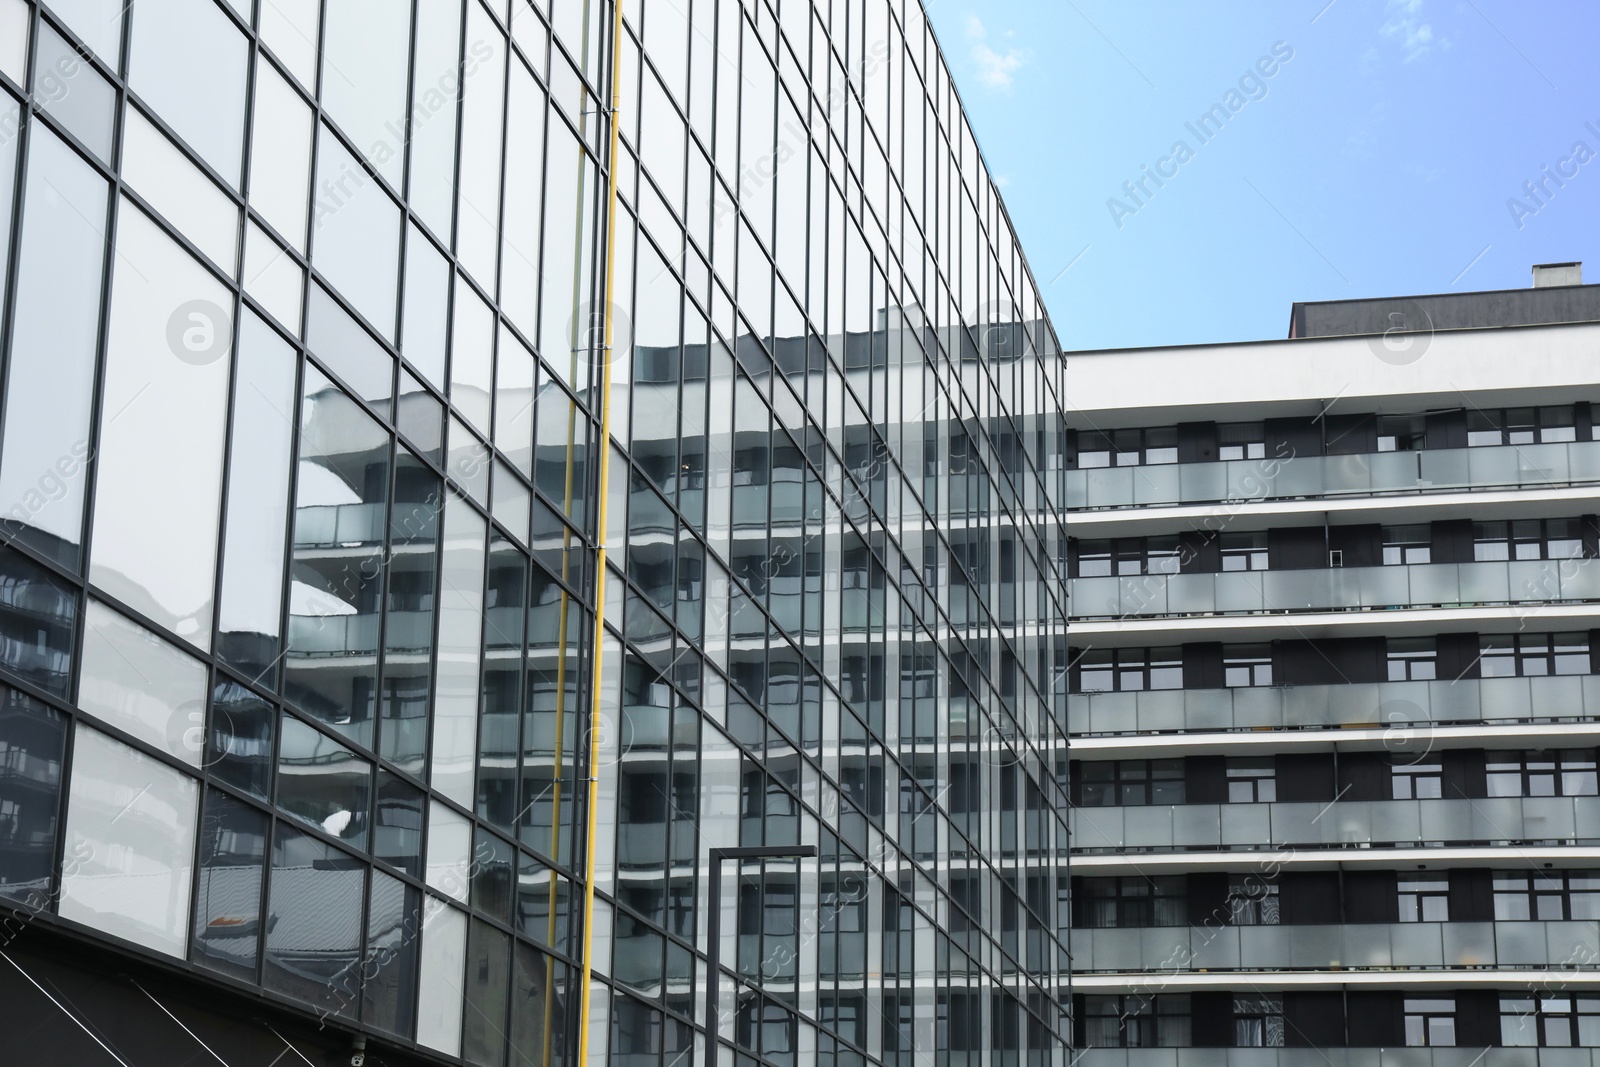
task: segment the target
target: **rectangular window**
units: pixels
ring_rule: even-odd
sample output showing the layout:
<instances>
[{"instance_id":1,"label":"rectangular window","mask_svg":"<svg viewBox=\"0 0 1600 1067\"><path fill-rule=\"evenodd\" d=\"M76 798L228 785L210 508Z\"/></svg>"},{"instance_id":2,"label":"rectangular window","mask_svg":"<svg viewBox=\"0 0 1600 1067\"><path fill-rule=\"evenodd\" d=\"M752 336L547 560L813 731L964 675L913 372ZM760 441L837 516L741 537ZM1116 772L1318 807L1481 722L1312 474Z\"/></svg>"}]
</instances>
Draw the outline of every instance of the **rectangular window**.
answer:
<instances>
[{"instance_id":1,"label":"rectangular window","mask_svg":"<svg viewBox=\"0 0 1600 1067\"><path fill-rule=\"evenodd\" d=\"M1227 903L1232 925L1279 925L1281 921L1279 885L1275 882L1267 881L1255 876L1248 876L1230 881Z\"/></svg>"},{"instance_id":2,"label":"rectangular window","mask_svg":"<svg viewBox=\"0 0 1600 1067\"><path fill-rule=\"evenodd\" d=\"M1442 762L1424 762L1420 760L1416 762L1397 762L1391 765L1392 781L1392 798L1398 800L1421 799L1438 799L1442 797ZM1402 760L1407 757L1397 757Z\"/></svg>"},{"instance_id":3,"label":"rectangular window","mask_svg":"<svg viewBox=\"0 0 1600 1067\"><path fill-rule=\"evenodd\" d=\"M1266 458L1264 427L1260 422L1224 424L1219 427L1219 445L1218 458L1222 461L1260 459Z\"/></svg>"},{"instance_id":4,"label":"rectangular window","mask_svg":"<svg viewBox=\"0 0 1600 1067\"><path fill-rule=\"evenodd\" d=\"M1272 757L1231 757L1227 759L1226 772L1229 803L1247 803L1270 802L1276 800L1275 766Z\"/></svg>"},{"instance_id":5,"label":"rectangular window","mask_svg":"<svg viewBox=\"0 0 1600 1067\"><path fill-rule=\"evenodd\" d=\"M1546 750L1529 752L1507 751L1486 752L1488 796L1500 797L1597 796L1596 748L1563 750Z\"/></svg>"},{"instance_id":6,"label":"rectangular window","mask_svg":"<svg viewBox=\"0 0 1600 1067\"><path fill-rule=\"evenodd\" d=\"M1471 410L1467 412L1468 447L1568 442L1576 439L1574 409L1570 404L1556 407Z\"/></svg>"},{"instance_id":7,"label":"rectangular window","mask_svg":"<svg viewBox=\"0 0 1600 1067\"><path fill-rule=\"evenodd\" d=\"M1576 675L1590 673L1591 660L1588 636L1582 632L1548 634L1516 634L1484 635L1480 637L1480 676L1485 677Z\"/></svg>"},{"instance_id":8,"label":"rectangular window","mask_svg":"<svg viewBox=\"0 0 1600 1067\"><path fill-rule=\"evenodd\" d=\"M1436 641L1432 638L1390 638L1387 643L1387 676L1389 681L1430 680L1436 679L1437 653Z\"/></svg>"},{"instance_id":9,"label":"rectangular window","mask_svg":"<svg viewBox=\"0 0 1600 1067\"><path fill-rule=\"evenodd\" d=\"M1573 994L1557 992L1535 997L1504 997L1501 1002L1501 1039L1503 1045L1515 1047L1600 1047L1600 994L1591 993Z\"/></svg>"},{"instance_id":10,"label":"rectangular window","mask_svg":"<svg viewBox=\"0 0 1600 1067\"><path fill-rule=\"evenodd\" d=\"M1455 1022L1455 1002L1453 998L1408 998L1404 999L1404 1021L1406 1045L1412 1047L1452 1047L1456 1045Z\"/></svg>"},{"instance_id":11,"label":"rectangular window","mask_svg":"<svg viewBox=\"0 0 1600 1067\"><path fill-rule=\"evenodd\" d=\"M1181 926L1187 922L1185 876L1136 876L1084 878L1081 889L1080 926L1093 929L1166 927Z\"/></svg>"},{"instance_id":12,"label":"rectangular window","mask_svg":"<svg viewBox=\"0 0 1600 1067\"><path fill-rule=\"evenodd\" d=\"M1379 452L1422 450L1426 447L1426 416L1420 415L1381 415L1377 417L1377 447Z\"/></svg>"},{"instance_id":13,"label":"rectangular window","mask_svg":"<svg viewBox=\"0 0 1600 1067\"><path fill-rule=\"evenodd\" d=\"M1083 763L1079 771L1081 798L1080 805L1086 807L1109 806L1138 806L1180 804L1186 802L1183 759L1162 760L1132 760Z\"/></svg>"},{"instance_id":14,"label":"rectangular window","mask_svg":"<svg viewBox=\"0 0 1600 1067\"><path fill-rule=\"evenodd\" d=\"M1241 687L1269 686L1273 684L1271 650L1269 645L1241 645L1225 647L1223 653L1225 685L1231 688Z\"/></svg>"},{"instance_id":15,"label":"rectangular window","mask_svg":"<svg viewBox=\"0 0 1600 1067\"><path fill-rule=\"evenodd\" d=\"M1234 1047L1283 1047L1285 1043L1285 1026L1282 998L1269 996L1234 996Z\"/></svg>"},{"instance_id":16,"label":"rectangular window","mask_svg":"<svg viewBox=\"0 0 1600 1067\"><path fill-rule=\"evenodd\" d=\"M1265 531L1225 533L1220 537L1221 567L1224 572L1241 571L1260 571L1268 569L1268 552L1267 535Z\"/></svg>"},{"instance_id":17,"label":"rectangular window","mask_svg":"<svg viewBox=\"0 0 1600 1067\"><path fill-rule=\"evenodd\" d=\"M1399 875L1398 886L1399 921L1403 923L1430 922L1449 922L1449 879L1436 874Z\"/></svg>"},{"instance_id":18,"label":"rectangular window","mask_svg":"<svg viewBox=\"0 0 1600 1067\"><path fill-rule=\"evenodd\" d=\"M1177 463L1177 431L1175 427L1155 427L1142 429L1124 429L1107 432L1083 432L1078 435L1077 469L1089 469L1116 466L1159 465Z\"/></svg>"},{"instance_id":19,"label":"rectangular window","mask_svg":"<svg viewBox=\"0 0 1600 1067\"><path fill-rule=\"evenodd\" d=\"M1130 995L1093 995L1085 997L1085 1046L1091 1048L1188 1047L1191 1043L1191 1003L1188 994Z\"/></svg>"},{"instance_id":20,"label":"rectangular window","mask_svg":"<svg viewBox=\"0 0 1600 1067\"><path fill-rule=\"evenodd\" d=\"M1533 519L1474 523L1474 557L1476 561L1532 560L1583 558L1585 553L1580 521L1576 519Z\"/></svg>"},{"instance_id":21,"label":"rectangular window","mask_svg":"<svg viewBox=\"0 0 1600 1067\"><path fill-rule=\"evenodd\" d=\"M1496 921L1556 921L1589 920L1600 918L1600 872L1580 871L1573 872L1551 871L1522 872L1514 871L1496 871L1494 877L1494 907Z\"/></svg>"},{"instance_id":22,"label":"rectangular window","mask_svg":"<svg viewBox=\"0 0 1600 1067\"><path fill-rule=\"evenodd\" d=\"M1431 552L1432 536L1430 527L1426 525L1408 525L1384 528L1382 532L1383 540L1383 565L1403 565L1426 564L1431 562Z\"/></svg>"},{"instance_id":23,"label":"rectangular window","mask_svg":"<svg viewBox=\"0 0 1600 1067\"><path fill-rule=\"evenodd\" d=\"M1182 670L1181 649L1176 646L1150 649L1085 650L1072 664L1073 691L1081 693L1116 691L1134 691L1182 688Z\"/></svg>"}]
</instances>

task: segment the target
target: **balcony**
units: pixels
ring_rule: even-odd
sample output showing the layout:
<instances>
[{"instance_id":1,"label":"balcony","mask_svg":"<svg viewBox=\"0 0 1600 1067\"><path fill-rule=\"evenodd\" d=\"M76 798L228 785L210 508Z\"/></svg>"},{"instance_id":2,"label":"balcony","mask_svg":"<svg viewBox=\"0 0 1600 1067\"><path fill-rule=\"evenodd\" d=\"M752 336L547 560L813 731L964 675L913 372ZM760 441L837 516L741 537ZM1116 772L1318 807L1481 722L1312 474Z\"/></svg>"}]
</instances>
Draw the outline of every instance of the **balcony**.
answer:
<instances>
[{"instance_id":1,"label":"balcony","mask_svg":"<svg viewBox=\"0 0 1600 1067\"><path fill-rule=\"evenodd\" d=\"M1075 929L1070 933L1076 972L1267 970L1340 970L1406 968L1558 968L1565 974L1575 959L1587 959L1596 935L1593 921L1558 921L1338 924L1250 926L1219 925L1220 920L1207 925L1132 929Z\"/></svg>"},{"instance_id":2,"label":"balcony","mask_svg":"<svg viewBox=\"0 0 1600 1067\"><path fill-rule=\"evenodd\" d=\"M1279 460L1251 460L1070 470L1065 473L1068 510L1121 508L1205 503L1449 491L1471 488L1554 488L1600 481L1600 441L1381 453L1340 456L1300 456Z\"/></svg>"},{"instance_id":3,"label":"balcony","mask_svg":"<svg viewBox=\"0 0 1600 1067\"><path fill-rule=\"evenodd\" d=\"M1319 727L1390 726L1415 723L1448 724L1543 721L1592 717L1600 707L1600 675L1576 675L1320 685L1072 694L1068 697L1068 730L1073 735L1105 735L1139 733L1300 729Z\"/></svg>"},{"instance_id":4,"label":"balcony","mask_svg":"<svg viewBox=\"0 0 1600 1067\"><path fill-rule=\"evenodd\" d=\"M1594 1067L1600 1063L1600 1050L1579 1048L1510 1048L1506 1047L1396 1048L1253 1048L1247 1049L1205 1048L1086 1049L1074 1055L1074 1067Z\"/></svg>"},{"instance_id":5,"label":"balcony","mask_svg":"<svg viewBox=\"0 0 1600 1067\"><path fill-rule=\"evenodd\" d=\"M1463 607L1600 600L1600 566L1587 566L1589 561L1568 559L1403 565L1357 568L1330 568L1079 578L1068 581L1071 618L1076 619L1348 611L1424 607Z\"/></svg>"},{"instance_id":6,"label":"balcony","mask_svg":"<svg viewBox=\"0 0 1600 1067\"><path fill-rule=\"evenodd\" d=\"M1242 850L1277 851L1292 847L1314 849L1361 848L1386 845L1413 846L1425 844L1496 844L1504 842L1545 842L1592 845L1600 841L1600 806L1592 797L1497 798L1472 799L1349 801L1325 804L1311 803L1212 804L1075 808L1068 815L1076 851L1102 852L1122 850Z\"/></svg>"}]
</instances>

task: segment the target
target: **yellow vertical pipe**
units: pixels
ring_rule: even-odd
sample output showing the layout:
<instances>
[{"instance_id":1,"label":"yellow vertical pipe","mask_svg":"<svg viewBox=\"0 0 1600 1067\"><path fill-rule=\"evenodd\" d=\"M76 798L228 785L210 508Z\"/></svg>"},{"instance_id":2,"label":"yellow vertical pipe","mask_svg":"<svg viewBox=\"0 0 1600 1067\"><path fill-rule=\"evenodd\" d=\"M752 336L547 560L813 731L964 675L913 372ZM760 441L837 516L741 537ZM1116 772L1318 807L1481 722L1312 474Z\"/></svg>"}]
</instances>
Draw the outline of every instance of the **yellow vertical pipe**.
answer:
<instances>
[{"instance_id":1,"label":"yellow vertical pipe","mask_svg":"<svg viewBox=\"0 0 1600 1067\"><path fill-rule=\"evenodd\" d=\"M614 12L610 72L610 125L606 227L602 380L600 394L601 430L599 466L594 638L592 646L593 667L589 737L587 835L585 852L584 925L578 1044L578 1064L589 1064L590 1007L594 946L595 863L599 787L600 719L606 584L613 337L614 323L615 249L618 209L618 183L621 43L623 34L622 0L611 0Z\"/></svg>"}]
</instances>

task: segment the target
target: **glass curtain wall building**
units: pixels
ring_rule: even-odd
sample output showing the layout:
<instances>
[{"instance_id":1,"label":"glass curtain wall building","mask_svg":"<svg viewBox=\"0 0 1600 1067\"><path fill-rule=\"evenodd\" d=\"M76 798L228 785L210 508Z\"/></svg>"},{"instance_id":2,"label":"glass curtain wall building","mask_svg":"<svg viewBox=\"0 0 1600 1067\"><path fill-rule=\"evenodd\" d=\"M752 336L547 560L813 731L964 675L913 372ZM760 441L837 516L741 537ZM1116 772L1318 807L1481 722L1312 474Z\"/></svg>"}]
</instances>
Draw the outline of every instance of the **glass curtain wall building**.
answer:
<instances>
[{"instance_id":1,"label":"glass curtain wall building","mask_svg":"<svg viewBox=\"0 0 1600 1067\"><path fill-rule=\"evenodd\" d=\"M0 988L23 1020L0 1037L9 1055L133 1063L181 1049L330 1062L361 1046L374 1064L1065 1064L1067 1035L1064 573L1061 353L919 3L902 0L523 0L0 0L0 400ZM718 974L706 941L710 849L810 846L814 856L723 864ZM716 989L718 1054L707 1043L707 987Z\"/></svg>"},{"instance_id":2,"label":"glass curtain wall building","mask_svg":"<svg viewBox=\"0 0 1600 1067\"><path fill-rule=\"evenodd\" d=\"M1077 1038L1083 1067L1404 1063L1421 1067L1590 1067L1600 1061L1600 796L1596 773L1600 692L1600 391L1592 352L1600 332L1600 287L1561 284L1525 290L1295 306L1296 340L1073 355L1069 450L1073 869L1072 930Z\"/></svg>"}]
</instances>

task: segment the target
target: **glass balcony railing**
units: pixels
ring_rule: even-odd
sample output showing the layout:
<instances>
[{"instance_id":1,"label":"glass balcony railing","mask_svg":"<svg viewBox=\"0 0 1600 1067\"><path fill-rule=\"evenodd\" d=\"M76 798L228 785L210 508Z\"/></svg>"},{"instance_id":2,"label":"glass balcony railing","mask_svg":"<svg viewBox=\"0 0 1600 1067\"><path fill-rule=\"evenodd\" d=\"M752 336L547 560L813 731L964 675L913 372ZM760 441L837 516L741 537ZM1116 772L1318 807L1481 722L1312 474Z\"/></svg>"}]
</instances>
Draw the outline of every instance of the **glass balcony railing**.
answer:
<instances>
[{"instance_id":1,"label":"glass balcony railing","mask_svg":"<svg viewBox=\"0 0 1600 1067\"><path fill-rule=\"evenodd\" d=\"M1246 1064L1250 1067L1595 1067L1600 1064L1600 1050L1584 1048L1550 1048L1474 1047L1300 1048L1087 1048L1073 1053L1073 1067L1228 1067L1233 1064Z\"/></svg>"},{"instance_id":2,"label":"glass balcony railing","mask_svg":"<svg viewBox=\"0 0 1600 1067\"><path fill-rule=\"evenodd\" d=\"M1075 970L1085 972L1402 968L1542 968L1570 963L1582 947L1594 945L1594 921L1555 921L1223 926L1220 914L1217 920L1198 926L1127 929L1073 929L1071 935Z\"/></svg>"},{"instance_id":3,"label":"glass balcony railing","mask_svg":"<svg viewBox=\"0 0 1600 1067\"><path fill-rule=\"evenodd\" d=\"M1600 674L1318 685L1070 694L1068 698L1068 727L1073 736L1168 732L1231 731L1333 727L1468 724L1484 722L1569 720L1594 715L1600 707Z\"/></svg>"},{"instance_id":4,"label":"glass balcony railing","mask_svg":"<svg viewBox=\"0 0 1600 1067\"><path fill-rule=\"evenodd\" d=\"M1600 600L1600 567L1585 559L1403 565L1357 568L1325 568L1080 578L1069 580L1069 609L1074 620L1179 615L1241 614L1526 604Z\"/></svg>"},{"instance_id":5,"label":"glass balcony railing","mask_svg":"<svg viewBox=\"0 0 1600 1067\"><path fill-rule=\"evenodd\" d=\"M1600 481L1600 441L1532 445L1446 449L1335 456L1288 456L1284 458L1070 470L1066 472L1068 510L1078 510L1395 493L1409 493L1491 488L1549 488Z\"/></svg>"},{"instance_id":6,"label":"glass balcony railing","mask_svg":"<svg viewBox=\"0 0 1600 1067\"><path fill-rule=\"evenodd\" d=\"M1492 845L1505 843L1600 844L1600 804L1587 797L1495 798L1343 802L1327 803L1204 804L1074 808L1068 816L1076 851L1100 854L1125 850L1248 850L1279 851L1287 848L1412 847L1424 844Z\"/></svg>"}]
</instances>

